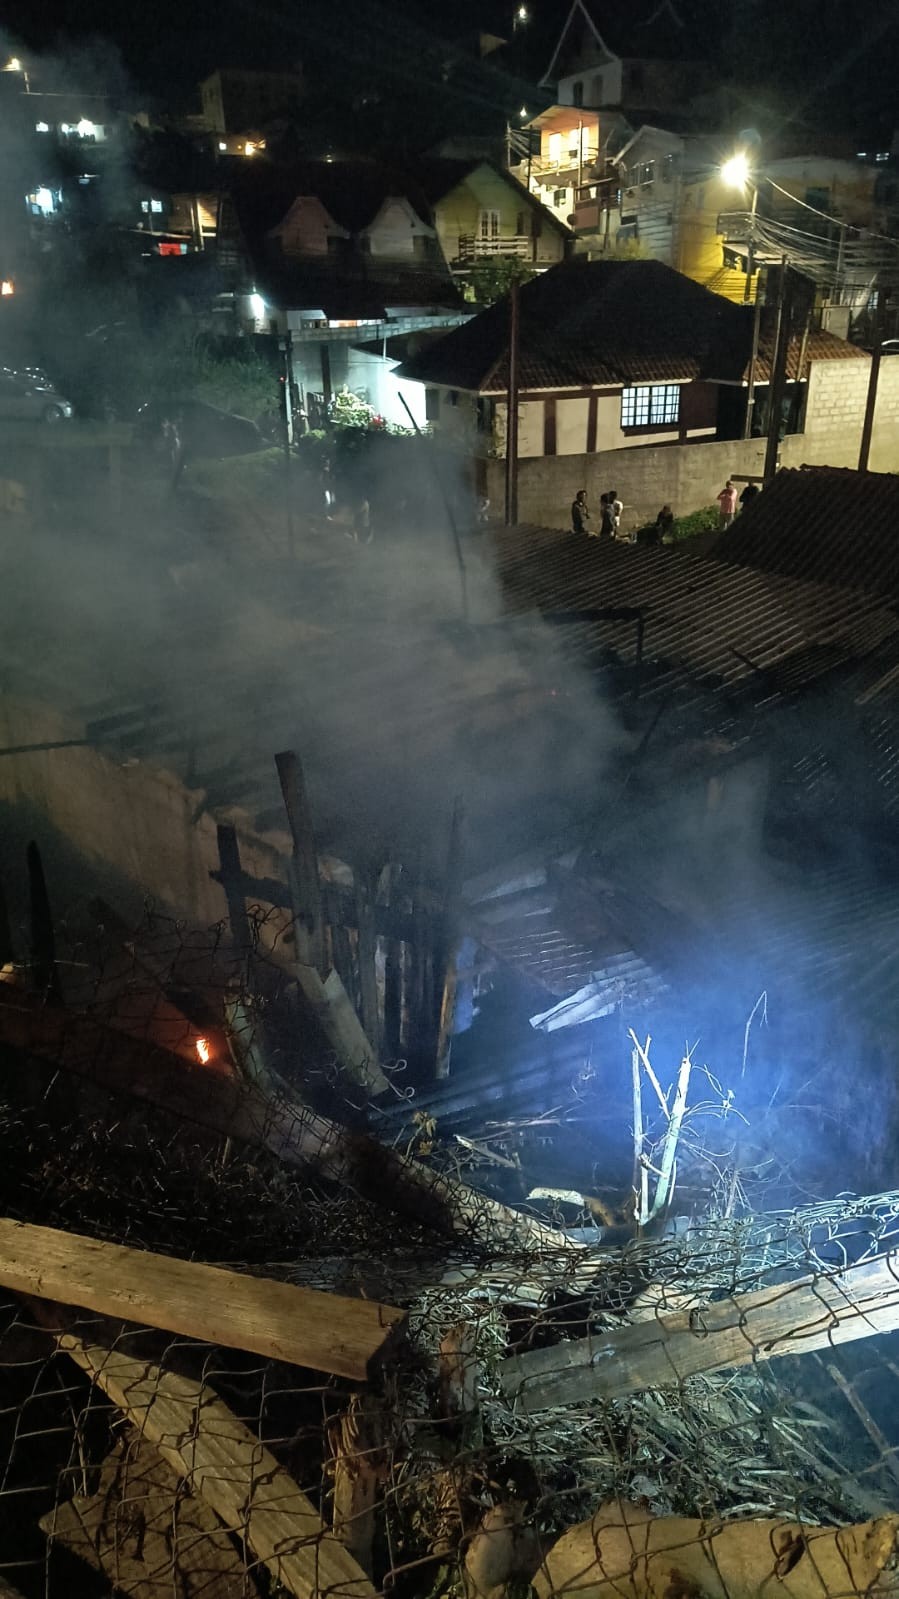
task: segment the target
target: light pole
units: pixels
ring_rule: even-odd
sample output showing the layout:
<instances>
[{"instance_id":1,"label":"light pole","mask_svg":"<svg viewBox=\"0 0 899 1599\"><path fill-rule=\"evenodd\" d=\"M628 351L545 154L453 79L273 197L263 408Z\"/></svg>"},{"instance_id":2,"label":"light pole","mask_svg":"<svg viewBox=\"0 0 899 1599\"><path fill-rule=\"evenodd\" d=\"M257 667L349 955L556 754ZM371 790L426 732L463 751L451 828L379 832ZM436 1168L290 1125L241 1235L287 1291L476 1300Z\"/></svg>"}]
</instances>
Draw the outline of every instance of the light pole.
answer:
<instances>
[{"instance_id":1,"label":"light pole","mask_svg":"<svg viewBox=\"0 0 899 1599\"><path fill-rule=\"evenodd\" d=\"M721 176L725 182L743 190L748 187L751 193L751 202L747 254L747 263L744 290L744 305L750 302L754 262L754 248L759 188L757 183L752 181L749 159L744 152L738 152L721 166ZM751 438L755 399L755 377L757 365L760 328L761 299L757 282L755 300L750 357L748 372L748 392L743 434L744 439Z\"/></svg>"}]
</instances>

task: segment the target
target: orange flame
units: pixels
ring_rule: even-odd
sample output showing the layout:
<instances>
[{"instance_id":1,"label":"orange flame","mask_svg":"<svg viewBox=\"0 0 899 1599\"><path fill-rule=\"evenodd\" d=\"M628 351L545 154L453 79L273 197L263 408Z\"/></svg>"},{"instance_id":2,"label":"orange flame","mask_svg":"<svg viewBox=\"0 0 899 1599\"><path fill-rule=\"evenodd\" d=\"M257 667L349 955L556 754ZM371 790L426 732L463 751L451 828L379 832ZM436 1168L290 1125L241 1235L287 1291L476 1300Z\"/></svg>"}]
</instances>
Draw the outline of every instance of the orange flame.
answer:
<instances>
[{"instance_id":1,"label":"orange flame","mask_svg":"<svg viewBox=\"0 0 899 1599\"><path fill-rule=\"evenodd\" d=\"M198 1038L195 1045L198 1058L201 1064L206 1064L209 1062L211 1053L209 1043L206 1038Z\"/></svg>"}]
</instances>

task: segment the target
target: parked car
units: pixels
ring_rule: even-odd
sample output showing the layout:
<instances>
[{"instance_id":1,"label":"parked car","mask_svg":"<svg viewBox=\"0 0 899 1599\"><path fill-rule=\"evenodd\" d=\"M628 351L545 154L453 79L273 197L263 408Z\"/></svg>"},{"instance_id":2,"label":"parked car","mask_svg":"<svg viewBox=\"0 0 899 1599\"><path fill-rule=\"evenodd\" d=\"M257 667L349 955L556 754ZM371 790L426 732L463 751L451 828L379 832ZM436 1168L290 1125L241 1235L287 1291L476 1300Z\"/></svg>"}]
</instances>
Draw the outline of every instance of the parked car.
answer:
<instances>
[{"instance_id":1,"label":"parked car","mask_svg":"<svg viewBox=\"0 0 899 1599\"><path fill-rule=\"evenodd\" d=\"M38 368L18 369L0 368L0 420L36 420L52 423L71 418L74 414L72 403L57 391L45 373Z\"/></svg>"}]
</instances>

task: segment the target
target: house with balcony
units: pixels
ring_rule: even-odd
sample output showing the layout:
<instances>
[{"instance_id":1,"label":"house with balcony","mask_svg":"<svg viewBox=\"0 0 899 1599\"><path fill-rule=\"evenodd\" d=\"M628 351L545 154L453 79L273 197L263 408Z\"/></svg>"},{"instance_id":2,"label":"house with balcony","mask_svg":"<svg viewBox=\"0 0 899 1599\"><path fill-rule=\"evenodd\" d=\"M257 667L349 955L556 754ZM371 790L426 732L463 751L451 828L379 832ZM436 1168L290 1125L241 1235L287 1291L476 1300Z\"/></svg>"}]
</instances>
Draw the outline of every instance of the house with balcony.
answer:
<instances>
[{"instance_id":1,"label":"house with balcony","mask_svg":"<svg viewBox=\"0 0 899 1599\"><path fill-rule=\"evenodd\" d=\"M537 150L518 163L517 174L523 176L530 190L545 207L564 220L577 232L581 231L578 216L579 196L585 191L589 194L600 175L608 172L610 153L631 139L633 129L621 113L555 104L530 121L527 129L540 140Z\"/></svg>"},{"instance_id":2,"label":"house with balcony","mask_svg":"<svg viewBox=\"0 0 899 1599\"><path fill-rule=\"evenodd\" d=\"M487 160L456 161L445 159L428 161L417 166L414 175L433 213L436 236L452 274L462 282L478 262L514 258L522 261L540 272L563 261L574 239L565 218L541 204L539 197L509 172Z\"/></svg>"},{"instance_id":3,"label":"house with balcony","mask_svg":"<svg viewBox=\"0 0 899 1599\"><path fill-rule=\"evenodd\" d=\"M220 206L217 253L224 287L234 295L239 322L246 333L275 335L288 347L294 382L311 423L318 426L337 393L348 387L388 421L408 426L409 416L400 396L413 404L416 423L426 421L421 391L393 378L398 362L430 337L458 326L470 314L444 260L433 215L420 186L407 176L364 162L321 162L283 169L264 162L237 166Z\"/></svg>"}]
</instances>

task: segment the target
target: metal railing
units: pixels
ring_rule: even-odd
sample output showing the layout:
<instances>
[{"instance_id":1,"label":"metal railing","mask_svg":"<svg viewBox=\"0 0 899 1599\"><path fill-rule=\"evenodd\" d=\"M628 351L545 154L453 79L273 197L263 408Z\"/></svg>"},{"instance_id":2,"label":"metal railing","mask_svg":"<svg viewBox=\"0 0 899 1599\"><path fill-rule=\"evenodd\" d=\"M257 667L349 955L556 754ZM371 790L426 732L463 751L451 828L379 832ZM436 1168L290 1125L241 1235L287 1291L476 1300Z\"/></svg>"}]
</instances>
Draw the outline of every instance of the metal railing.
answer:
<instances>
[{"instance_id":1,"label":"metal railing","mask_svg":"<svg viewBox=\"0 0 899 1599\"><path fill-rule=\"evenodd\" d=\"M529 235L517 235L485 237L477 235L461 235L459 239L457 261L464 262L484 258L507 256L529 259L533 253L534 242Z\"/></svg>"}]
</instances>

